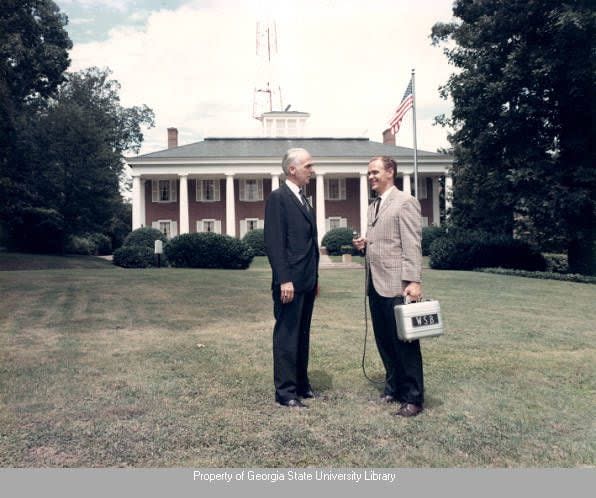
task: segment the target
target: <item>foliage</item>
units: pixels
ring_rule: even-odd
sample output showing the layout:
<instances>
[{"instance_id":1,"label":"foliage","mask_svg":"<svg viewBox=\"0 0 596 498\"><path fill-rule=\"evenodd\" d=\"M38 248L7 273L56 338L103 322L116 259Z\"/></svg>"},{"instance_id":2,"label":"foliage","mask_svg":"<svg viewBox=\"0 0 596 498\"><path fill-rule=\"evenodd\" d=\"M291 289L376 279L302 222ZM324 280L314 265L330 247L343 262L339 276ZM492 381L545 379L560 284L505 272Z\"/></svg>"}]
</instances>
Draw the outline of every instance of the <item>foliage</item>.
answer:
<instances>
[{"instance_id":1,"label":"foliage","mask_svg":"<svg viewBox=\"0 0 596 498\"><path fill-rule=\"evenodd\" d=\"M563 254L543 254L546 262L546 271L550 272L559 273L563 274L568 273L569 268L567 255Z\"/></svg>"},{"instance_id":2,"label":"foliage","mask_svg":"<svg viewBox=\"0 0 596 498\"><path fill-rule=\"evenodd\" d=\"M170 240L165 248L165 252L171 265L175 267L206 268L239 269L245 269L249 267L254 256L254 252L249 245L242 241L232 237L213 233L190 233L177 236Z\"/></svg>"},{"instance_id":3,"label":"foliage","mask_svg":"<svg viewBox=\"0 0 596 498\"><path fill-rule=\"evenodd\" d=\"M352 246L353 232L351 228L336 228L328 231L324 236L322 240L321 245L326 248L329 255L338 255L342 254L341 249L342 246L348 245ZM354 250L353 255L358 253Z\"/></svg>"},{"instance_id":4,"label":"foliage","mask_svg":"<svg viewBox=\"0 0 596 498\"><path fill-rule=\"evenodd\" d=\"M15 213L8 227L8 244L10 248L14 248L28 252L53 253L62 253L65 236L64 217L56 210L43 208L25 207L17 213Z\"/></svg>"},{"instance_id":5,"label":"foliage","mask_svg":"<svg viewBox=\"0 0 596 498\"><path fill-rule=\"evenodd\" d=\"M255 256L265 256L266 254L265 250L264 233L264 229L255 229L246 233L242 240L251 247L253 251Z\"/></svg>"},{"instance_id":6,"label":"foliage","mask_svg":"<svg viewBox=\"0 0 596 498\"><path fill-rule=\"evenodd\" d=\"M546 267L545 261L541 254L525 242L505 236L490 234L479 231L455 231L437 239L431 244L429 265L432 269L470 270L485 267L499 267L537 271L543 271Z\"/></svg>"},{"instance_id":7,"label":"foliage","mask_svg":"<svg viewBox=\"0 0 596 498\"><path fill-rule=\"evenodd\" d=\"M151 227L143 227L132 231L125 238L123 242L123 247L139 246L148 248L154 251L154 244L156 240L161 240L165 245L168 241L167 237L159 230Z\"/></svg>"},{"instance_id":8,"label":"foliage","mask_svg":"<svg viewBox=\"0 0 596 498\"><path fill-rule=\"evenodd\" d=\"M130 228L132 225L132 205L128 202L121 202L114 206L115 210L110 221L106 232L110 238L112 249L116 249L122 246L125 238L130 232Z\"/></svg>"},{"instance_id":9,"label":"foliage","mask_svg":"<svg viewBox=\"0 0 596 498\"><path fill-rule=\"evenodd\" d=\"M31 216L33 211L37 210L36 219L43 217L43 210L55 210L53 206L25 202L30 198L28 181L30 180L17 150L17 146L24 116L34 111L40 101L49 97L64 79L63 73L69 65L68 50L73 47L65 28L67 20L52 0L9 0L3 2L0 11L0 219L2 223L12 222L12 226L4 226L9 237L16 236L9 244L13 247L23 243L22 249L53 252L61 250L62 236L52 241L31 238L31 228L22 223L23 218ZM31 247L33 240L39 240L41 246Z\"/></svg>"},{"instance_id":10,"label":"foliage","mask_svg":"<svg viewBox=\"0 0 596 498\"><path fill-rule=\"evenodd\" d=\"M55 210L63 217L65 236L82 235L92 232L110 234L120 213L123 202L120 192L120 183L122 179L124 151L130 150L137 151L142 141L141 124L153 125L153 113L146 106L125 108L120 105L118 82L109 78L111 71L92 68L67 75L66 81L58 89L54 98L39 103L37 107L24 114L19 122L17 139L14 146L19 171L11 177L11 183L20 185L20 198L6 208L11 214L5 218L13 234L17 227L10 227L21 211L31 206Z\"/></svg>"},{"instance_id":11,"label":"foliage","mask_svg":"<svg viewBox=\"0 0 596 498\"><path fill-rule=\"evenodd\" d=\"M482 268L477 270L480 271L495 274L503 275L520 276L524 277L549 280L553 280L592 284L596 284L596 277L578 274L565 273L565 274L554 272L545 272L521 270L498 268Z\"/></svg>"},{"instance_id":12,"label":"foliage","mask_svg":"<svg viewBox=\"0 0 596 498\"><path fill-rule=\"evenodd\" d=\"M443 226L439 227L435 226L422 227L421 247L422 249L422 255L427 257L430 253L430 247L432 243L438 238L445 235L447 228Z\"/></svg>"},{"instance_id":13,"label":"foliage","mask_svg":"<svg viewBox=\"0 0 596 498\"><path fill-rule=\"evenodd\" d=\"M433 44L449 43L445 51L449 61L458 69L441 89L442 96L454 100L452 116L437 119L455 131L449 138L454 148L455 161L453 169L454 191L452 219L456 225L509 235L521 224L530 225L533 240L557 246L557 238L563 234L571 271L593 274L596 270L594 243L596 220L596 170L593 166L593 117L596 112L593 85L596 78L596 13L591 2L580 0L561 2L553 0L470 1L456 0L453 9L456 22L436 24L432 30Z\"/></svg>"},{"instance_id":14,"label":"foliage","mask_svg":"<svg viewBox=\"0 0 596 498\"><path fill-rule=\"evenodd\" d=\"M132 246L123 246L116 250L113 255L113 263L118 266L126 268L144 268L156 266L157 259L153 248L136 245Z\"/></svg>"},{"instance_id":15,"label":"foliage","mask_svg":"<svg viewBox=\"0 0 596 498\"><path fill-rule=\"evenodd\" d=\"M110 238L103 234L99 233L95 233L82 236L70 236L67 241L65 247L65 252L68 254L91 255L105 255L110 254L112 250Z\"/></svg>"}]
</instances>

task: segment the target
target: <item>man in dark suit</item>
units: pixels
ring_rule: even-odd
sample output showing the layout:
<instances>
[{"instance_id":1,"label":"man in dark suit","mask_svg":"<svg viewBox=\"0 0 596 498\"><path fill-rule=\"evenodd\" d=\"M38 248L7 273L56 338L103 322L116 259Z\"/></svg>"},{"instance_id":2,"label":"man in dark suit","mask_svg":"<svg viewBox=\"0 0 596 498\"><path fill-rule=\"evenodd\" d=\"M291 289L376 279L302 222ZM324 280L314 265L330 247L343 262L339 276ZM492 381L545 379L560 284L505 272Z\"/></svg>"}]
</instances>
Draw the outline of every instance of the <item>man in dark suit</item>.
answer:
<instances>
[{"instance_id":1,"label":"man in dark suit","mask_svg":"<svg viewBox=\"0 0 596 498\"><path fill-rule=\"evenodd\" d=\"M395 304L402 304L405 296L417 301L422 295L421 280L422 257L421 248L421 215L419 201L407 192L400 191L395 186L397 163L389 157L375 157L368 164L368 176L371 189L377 193L377 199L369 205L366 237L359 237L353 241L356 248L366 253L367 290L376 343L386 371L385 387L382 397L386 403L401 402L397 414L408 418L422 412L424 395L422 358L419 341L406 342L398 340L393 308Z\"/></svg>"},{"instance_id":2,"label":"man in dark suit","mask_svg":"<svg viewBox=\"0 0 596 498\"><path fill-rule=\"evenodd\" d=\"M312 158L306 149L296 148L287 151L282 161L282 169L286 176L286 181L269 195L266 201L264 234L266 251L272 270L272 289L275 323L273 334L273 352L275 399L281 405L296 408L307 407L300 399L316 397L309 382L307 370L308 364L310 327L315 298L318 294L318 273L319 253L315 215L304 194L303 187L308 184L314 174Z\"/></svg>"}]
</instances>

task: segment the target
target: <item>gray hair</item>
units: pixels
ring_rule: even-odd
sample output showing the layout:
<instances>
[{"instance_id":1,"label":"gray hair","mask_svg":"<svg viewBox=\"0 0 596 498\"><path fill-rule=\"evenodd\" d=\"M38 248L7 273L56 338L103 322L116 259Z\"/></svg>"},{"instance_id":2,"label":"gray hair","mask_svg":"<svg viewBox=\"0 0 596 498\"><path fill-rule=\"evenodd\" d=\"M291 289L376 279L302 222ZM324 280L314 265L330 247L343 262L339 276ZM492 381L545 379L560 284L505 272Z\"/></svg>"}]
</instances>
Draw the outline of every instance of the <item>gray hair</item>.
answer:
<instances>
[{"instance_id":1,"label":"gray hair","mask_svg":"<svg viewBox=\"0 0 596 498\"><path fill-rule=\"evenodd\" d=\"M289 174L289 168L298 160L298 156L304 153L308 154L307 150L303 148L290 148L285 154L282 161L282 170L287 177Z\"/></svg>"}]
</instances>

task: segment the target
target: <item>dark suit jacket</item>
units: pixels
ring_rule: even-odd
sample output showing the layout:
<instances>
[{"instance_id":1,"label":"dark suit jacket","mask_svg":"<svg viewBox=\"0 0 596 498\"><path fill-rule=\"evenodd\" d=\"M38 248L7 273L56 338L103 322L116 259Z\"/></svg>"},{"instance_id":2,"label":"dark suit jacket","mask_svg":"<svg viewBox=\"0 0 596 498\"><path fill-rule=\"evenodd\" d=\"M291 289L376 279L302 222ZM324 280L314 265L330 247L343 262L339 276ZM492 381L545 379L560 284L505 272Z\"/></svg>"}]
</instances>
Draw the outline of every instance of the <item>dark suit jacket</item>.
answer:
<instances>
[{"instance_id":1,"label":"dark suit jacket","mask_svg":"<svg viewBox=\"0 0 596 498\"><path fill-rule=\"evenodd\" d=\"M273 278L272 287L292 281L295 292L307 292L313 290L317 284L318 274L319 253L316 224L314 212L305 208L285 183L272 192L267 199L265 210L265 225L264 232L266 252L272 268Z\"/></svg>"}]
</instances>

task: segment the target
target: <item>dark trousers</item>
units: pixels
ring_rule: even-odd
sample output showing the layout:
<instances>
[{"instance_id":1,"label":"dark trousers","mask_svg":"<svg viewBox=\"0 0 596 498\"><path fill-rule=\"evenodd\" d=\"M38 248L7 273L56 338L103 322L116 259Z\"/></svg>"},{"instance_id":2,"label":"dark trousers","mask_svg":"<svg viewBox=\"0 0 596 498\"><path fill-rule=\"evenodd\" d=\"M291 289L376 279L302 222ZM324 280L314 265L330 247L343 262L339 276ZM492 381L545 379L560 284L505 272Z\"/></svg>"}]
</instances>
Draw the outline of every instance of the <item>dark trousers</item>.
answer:
<instances>
[{"instance_id":1,"label":"dark trousers","mask_svg":"<svg viewBox=\"0 0 596 498\"><path fill-rule=\"evenodd\" d=\"M393 305L403 303L403 297L388 298L381 296L376 292L371 279L369 283L369 302L375 338L379 353L385 368L386 374L384 393L395 397L398 401L416 404L422 406L424 399L423 374L422 358L419 340L408 342L400 341L397 336Z\"/></svg>"},{"instance_id":2,"label":"dark trousers","mask_svg":"<svg viewBox=\"0 0 596 498\"><path fill-rule=\"evenodd\" d=\"M307 373L309 354L309 345L310 327L315 297L315 289L309 292L295 293L294 298L290 303L282 304L280 296L280 287L276 286L272 292L274 304L274 316L276 321L273 333L273 356L275 395L276 401L283 402L294 399L311 389Z\"/></svg>"}]
</instances>

